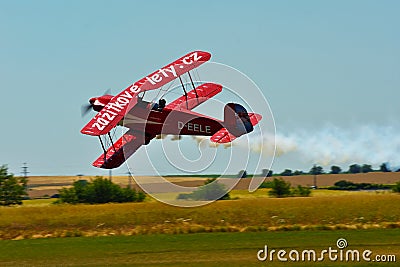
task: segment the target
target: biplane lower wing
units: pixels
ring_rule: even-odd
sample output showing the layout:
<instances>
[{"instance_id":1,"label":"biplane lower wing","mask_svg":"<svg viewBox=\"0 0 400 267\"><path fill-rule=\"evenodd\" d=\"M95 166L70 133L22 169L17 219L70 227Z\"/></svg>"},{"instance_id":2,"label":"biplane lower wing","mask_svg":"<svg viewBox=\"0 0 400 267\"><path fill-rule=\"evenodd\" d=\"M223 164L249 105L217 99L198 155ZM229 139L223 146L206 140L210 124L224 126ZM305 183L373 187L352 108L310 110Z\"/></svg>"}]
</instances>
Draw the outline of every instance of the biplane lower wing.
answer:
<instances>
[{"instance_id":1,"label":"biplane lower wing","mask_svg":"<svg viewBox=\"0 0 400 267\"><path fill-rule=\"evenodd\" d=\"M185 109L187 110L191 110L212 97L216 95L222 91L222 85L211 83L206 83L200 85L191 91L175 100L169 104L165 107L166 109L177 110Z\"/></svg>"},{"instance_id":2,"label":"biplane lower wing","mask_svg":"<svg viewBox=\"0 0 400 267\"><path fill-rule=\"evenodd\" d=\"M145 143L145 138L142 136L137 136L127 133L126 133L111 146L108 149L106 153L101 155L96 161L94 161L92 165L99 168L110 169L116 168L118 167Z\"/></svg>"}]
</instances>

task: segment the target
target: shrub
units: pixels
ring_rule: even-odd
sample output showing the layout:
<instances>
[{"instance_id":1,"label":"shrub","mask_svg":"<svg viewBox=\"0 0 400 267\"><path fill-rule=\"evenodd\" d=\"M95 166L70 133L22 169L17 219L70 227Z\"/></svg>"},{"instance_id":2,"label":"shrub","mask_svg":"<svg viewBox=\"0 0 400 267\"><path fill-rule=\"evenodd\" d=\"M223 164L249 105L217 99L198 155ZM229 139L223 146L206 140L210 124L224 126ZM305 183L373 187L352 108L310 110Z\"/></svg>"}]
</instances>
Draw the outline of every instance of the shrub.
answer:
<instances>
[{"instance_id":1,"label":"shrub","mask_svg":"<svg viewBox=\"0 0 400 267\"><path fill-rule=\"evenodd\" d=\"M79 203L79 199L77 195L74 187L70 188L63 188L60 190L59 191L59 199L55 202L58 203L67 203L74 204Z\"/></svg>"},{"instance_id":2,"label":"shrub","mask_svg":"<svg viewBox=\"0 0 400 267\"><path fill-rule=\"evenodd\" d=\"M341 180L337 182L334 185L334 186L343 190L344 189L355 186L356 185L352 182L344 180Z\"/></svg>"},{"instance_id":3,"label":"shrub","mask_svg":"<svg viewBox=\"0 0 400 267\"><path fill-rule=\"evenodd\" d=\"M277 198L290 196L291 193L290 188L290 183L285 181L284 180L280 178L281 179L274 178L272 182L272 187L271 189L268 193L270 196L279 197Z\"/></svg>"},{"instance_id":4,"label":"shrub","mask_svg":"<svg viewBox=\"0 0 400 267\"><path fill-rule=\"evenodd\" d=\"M303 171L299 170L295 170L293 173L294 176L302 175L305 173Z\"/></svg>"},{"instance_id":5,"label":"shrub","mask_svg":"<svg viewBox=\"0 0 400 267\"><path fill-rule=\"evenodd\" d=\"M191 195L192 194L186 193L182 193L178 195L177 198L177 199L184 200L190 199Z\"/></svg>"},{"instance_id":6,"label":"shrub","mask_svg":"<svg viewBox=\"0 0 400 267\"><path fill-rule=\"evenodd\" d=\"M14 177L13 174L8 173L8 168L4 165L0 167L0 205L6 206L15 205L21 205L23 200L27 195L26 189L27 181L24 177L18 178Z\"/></svg>"},{"instance_id":7,"label":"shrub","mask_svg":"<svg viewBox=\"0 0 400 267\"><path fill-rule=\"evenodd\" d=\"M145 194L142 192L136 192L135 190L128 188L123 188L113 183L109 180L101 177L96 177L93 181L89 182L83 180L75 181L72 188L64 188L59 191L60 195L59 203L69 203L73 204L80 203L88 203L93 204L114 202L118 203L129 202L142 202L145 198Z\"/></svg>"},{"instance_id":8,"label":"shrub","mask_svg":"<svg viewBox=\"0 0 400 267\"><path fill-rule=\"evenodd\" d=\"M219 183L216 181L216 177L211 179L207 179L204 185L193 192L189 194L179 194L177 198L178 199L182 199L203 200L229 200L230 198L229 192L226 190L224 185Z\"/></svg>"},{"instance_id":9,"label":"shrub","mask_svg":"<svg viewBox=\"0 0 400 267\"><path fill-rule=\"evenodd\" d=\"M297 187L293 189L292 194L292 195L297 196L306 197L310 196L311 192L311 189L307 187L304 187L300 185L297 186Z\"/></svg>"},{"instance_id":10,"label":"shrub","mask_svg":"<svg viewBox=\"0 0 400 267\"><path fill-rule=\"evenodd\" d=\"M286 169L279 175L284 176L293 176L293 174L292 170L288 169Z\"/></svg>"},{"instance_id":11,"label":"shrub","mask_svg":"<svg viewBox=\"0 0 400 267\"><path fill-rule=\"evenodd\" d=\"M379 184L363 183L355 183L348 181L344 180L340 180L333 185L335 186L328 187L328 189L333 190L374 190L385 189L389 189L392 188L388 185Z\"/></svg>"},{"instance_id":12,"label":"shrub","mask_svg":"<svg viewBox=\"0 0 400 267\"><path fill-rule=\"evenodd\" d=\"M259 188L272 188L273 184L273 181L266 181L262 182L262 183Z\"/></svg>"},{"instance_id":13,"label":"shrub","mask_svg":"<svg viewBox=\"0 0 400 267\"><path fill-rule=\"evenodd\" d=\"M393 188L392 187L393 192L400 193L400 181L398 181Z\"/></svg>"}]
</instances>

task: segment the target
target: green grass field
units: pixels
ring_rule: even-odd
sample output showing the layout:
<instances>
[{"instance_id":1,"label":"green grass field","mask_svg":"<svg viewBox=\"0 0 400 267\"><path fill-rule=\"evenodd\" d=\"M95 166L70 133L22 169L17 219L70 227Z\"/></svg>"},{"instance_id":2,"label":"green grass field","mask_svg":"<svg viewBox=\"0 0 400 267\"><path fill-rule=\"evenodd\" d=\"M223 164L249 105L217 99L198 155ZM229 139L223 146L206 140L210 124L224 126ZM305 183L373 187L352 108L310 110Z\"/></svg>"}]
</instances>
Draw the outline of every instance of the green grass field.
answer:
<instances>
[{"instance_id":1,"label":"green grass field","mask_svg":"<svg viewBox=\"0 0 400 267\"><path fill-rule=\"evenodd\" d=\"M219 266L320 266L397 266L395 262L387 263L368 262L363 261L351 263L341 262L330 262L327 256L323 262L279 262L276 257L273 262L261 262L257 260L257 252L266 245L271 249L285 249L289 251L293 249L300 251L307 249L313 249L318 252L329 247L336 249L336 239L345 237L349 246L345 249L357 249L361 251L368 249L372 251L371 260L377 255L395 255L398 263L400 256L400 229L375 229L373 230L315 231L240 233L203 233L179 235L169 235L165 234L109 237L86 237L42 239L13 241L9 240L0 241L0 266Z\"/></svg>"}]
</instances>

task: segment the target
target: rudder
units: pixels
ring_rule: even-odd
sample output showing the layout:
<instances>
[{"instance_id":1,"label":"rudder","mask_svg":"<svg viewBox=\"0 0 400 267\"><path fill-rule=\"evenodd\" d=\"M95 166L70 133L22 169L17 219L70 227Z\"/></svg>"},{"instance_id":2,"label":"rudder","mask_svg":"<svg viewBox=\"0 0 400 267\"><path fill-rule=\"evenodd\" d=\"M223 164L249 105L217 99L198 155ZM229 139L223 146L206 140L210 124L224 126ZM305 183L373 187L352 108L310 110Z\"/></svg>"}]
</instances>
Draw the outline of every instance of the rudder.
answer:
<instances>
[{"instance_id":1,"label":"rudder","mask_svg":"<svg viewBox=\"0 0 400 267\"><path fill-rule=\"evenodd\" d=\"M227 130L232 134L237 137L238 137L244 134L249 133L253 131L253 124L252 124L248 113L246 109L242 105L235 103L229 103L225 105L224 112L224 125Z\"/></svg>"}]
</instances>

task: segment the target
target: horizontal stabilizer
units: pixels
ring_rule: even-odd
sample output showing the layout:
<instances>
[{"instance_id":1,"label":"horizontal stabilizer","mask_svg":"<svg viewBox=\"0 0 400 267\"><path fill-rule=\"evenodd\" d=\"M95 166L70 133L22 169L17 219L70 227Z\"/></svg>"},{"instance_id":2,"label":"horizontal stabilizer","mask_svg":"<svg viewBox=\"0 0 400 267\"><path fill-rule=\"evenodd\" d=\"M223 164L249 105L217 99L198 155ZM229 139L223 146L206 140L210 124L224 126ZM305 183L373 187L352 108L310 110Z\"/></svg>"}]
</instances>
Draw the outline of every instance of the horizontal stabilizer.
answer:
<instances>
[{"instance_id":1,"label":"horizontal stabilizer","mask_svg":"<svg viewBox=\"0 0 400 267\"><path fill-rule=\"evenodd\" d=\"M228 131L226 128L222 128L217 132L210 138L211 141L217 143L227 143L231 142L237 138L239 136L236 136ZM259 122L262 118L263 117L259 114L253 113L248 113L249 118L251 123L253 126L259 123Z\"/></svg>"},{"instance_id":2,"label":"horizontal stabilizer","mask_svg":"<svg viewBox=\"0 0 400 267\"><path fill-rule=\"evenodd\" d=\"M187 110L191 110L212 97L216 95L222 91L222 86L218 84L210 83L206 83L201 85L200 85L191 91L187 93L187 96L183 95L169 104L165 107L166 109L177 110L185 109Z\"/></svg>"},{"instance_id":3,"label":"horizontal stabilizer","mask_svg":"<svg viewBox=\"0 0 400 267\"><path fill-rule=\"evenodd\" d=\"M260 120L261 122L262 116L260 114L252 113L248 113L250 120L251 124L254 126L258 124L259 122Z\"/></svg>"},{"instance_id":4,"label":"horizontal stabilizer","mask_svg":"<svg viewBox=\"0 0 400 267\"><path fill-rule=\"evenodd\" d=\"M226 128L222 128L217 132L210 138L211 141L217 143L227 143L231 142L237 138L229 132Z\"/></svg>"},{"instance_id":5,"label":"horizontal stabilizer","mask_svg":"<svg viewBox=\"0 0 400 267\"><path fill-rule=\"evenodd\" d=\"M99 168L110 169L117 168L141 146L144 144L144 138L139 138L136 136L129 134L124 134L121 138L116 141L113 145L109 147L105 155L103 154L99 156L99 157L92 165Z\"/></svg>"}]
</instances>

